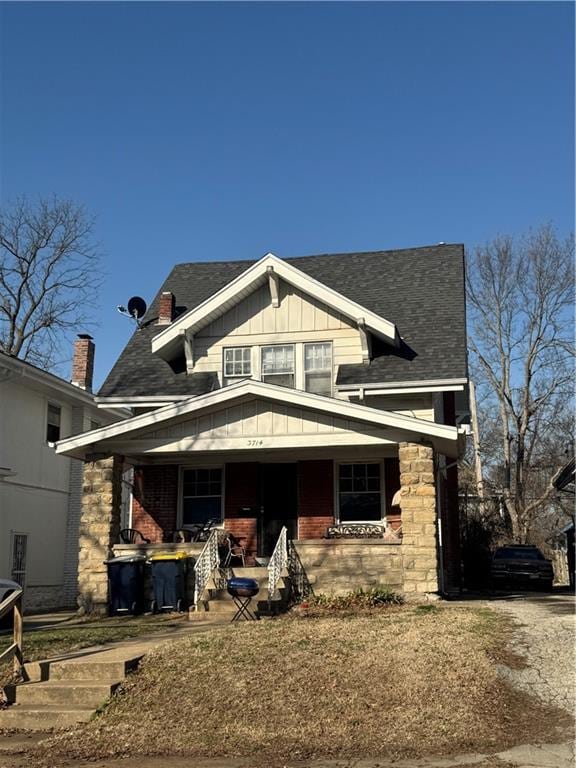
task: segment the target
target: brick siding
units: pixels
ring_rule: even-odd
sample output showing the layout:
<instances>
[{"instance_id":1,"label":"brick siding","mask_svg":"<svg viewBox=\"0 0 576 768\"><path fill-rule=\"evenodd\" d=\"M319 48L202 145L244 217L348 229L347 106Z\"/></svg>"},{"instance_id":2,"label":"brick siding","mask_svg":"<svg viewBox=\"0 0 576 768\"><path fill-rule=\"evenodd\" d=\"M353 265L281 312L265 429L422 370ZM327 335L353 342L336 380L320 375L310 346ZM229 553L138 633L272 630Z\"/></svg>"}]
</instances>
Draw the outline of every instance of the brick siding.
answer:
<instances>
[{"instance_id":1,"label":"brick siding","mask_svg":"<svg viewBox=\"0 0 576 768\"><path fill-rule=\"evenodd\" d=\"M178 466L172 465L165 466L149 466L136 468L134 476L134 489L132 513L132 527L138 530L153 542L162 542L164 531L173 531L177 525L178 489Z\"/></svg>"},{"instance_id":2,"label":"brick siding","mask_svg":"<svg viewBox=\"0 0 576 768\"><path fill-rule=\"evenodd\" d=\"M333 460L298 461L298 508L299 512L298 525L298 539L305 539L321 538L325 536L327 527L334 524L334 483Z\"/></svg>"},{"instance_id":3,"label":"brick siding","mask_svg":"<svg viewBox=\"0 0 576 768\"><path fill-rule=\"evenodd\" d=\"M225 468L225 528L238 538L243 537L242 542L249 556L255 556L257 547L257 535L258 513L260 502L259 463L235 463L227 464ZM245 508L251 508L251 512L247 513Z\"/></svg>"}]
</instances>

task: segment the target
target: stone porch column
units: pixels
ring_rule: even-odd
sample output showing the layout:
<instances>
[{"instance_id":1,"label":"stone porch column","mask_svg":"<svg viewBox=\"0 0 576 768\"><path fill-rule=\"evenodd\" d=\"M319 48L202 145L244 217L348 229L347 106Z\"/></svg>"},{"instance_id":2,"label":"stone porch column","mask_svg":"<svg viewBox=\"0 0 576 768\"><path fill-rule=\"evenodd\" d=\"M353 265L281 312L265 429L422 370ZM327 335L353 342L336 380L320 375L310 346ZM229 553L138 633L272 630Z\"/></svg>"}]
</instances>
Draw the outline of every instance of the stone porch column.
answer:
<instances>
[{"instance_id":1,"label":"stone porch column","mask_svg":"<svg viewBox=\"0 0 576 768\"><path fill-rule=\"evenodd\" d=\"M438 566L436 532L436 495L433 454L433 449L429 446L407 443L399 443L399 454L401 494L400 502L403 534L402 541L402 556L404 583L404 591L407 598L428 593L435 593L438 589Z\"/></svg>"},{"instance_id":2,"label":"stone porch column","mask_svg":"<svg viewBox=\"0 0 576 768\"><path fill-rule=\"evenodd\" d=\"M121 485L123 464L122 457L113 457L84 464L83 490L79 537L78 589L78 603L81 613L107 613L108 589L107 568L103 562L112 555L112 546L117 543L120 526L120 515L122 490Z\"/></svg>"}]
</instances>

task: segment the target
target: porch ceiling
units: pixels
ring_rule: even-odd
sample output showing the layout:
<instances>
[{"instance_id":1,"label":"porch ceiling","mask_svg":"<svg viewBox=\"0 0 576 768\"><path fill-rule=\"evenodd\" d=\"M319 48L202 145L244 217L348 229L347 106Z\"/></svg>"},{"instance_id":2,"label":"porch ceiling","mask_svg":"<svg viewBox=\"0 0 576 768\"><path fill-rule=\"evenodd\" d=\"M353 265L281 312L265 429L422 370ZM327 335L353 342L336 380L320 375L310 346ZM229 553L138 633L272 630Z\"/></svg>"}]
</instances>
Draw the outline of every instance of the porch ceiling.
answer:
<instances>
[{"instance_id":1,"label":"porch ceiling","mask_svg":"<svg viewBox=\"0 0 576 768\"><path fill-rule=\"evenodd\" d=\"M253 381L245 381L214 392L144 414L110 426L60 441L57 446L57 453L83 459L90 455L118 453L123 455L161 457L175 454L245 452L260 454L265 452L324 448L392 446L400 442L431 441L438 452L455 457L458 452L458 432L456 428L348 402Z\"/></svg>"}]
</instances>

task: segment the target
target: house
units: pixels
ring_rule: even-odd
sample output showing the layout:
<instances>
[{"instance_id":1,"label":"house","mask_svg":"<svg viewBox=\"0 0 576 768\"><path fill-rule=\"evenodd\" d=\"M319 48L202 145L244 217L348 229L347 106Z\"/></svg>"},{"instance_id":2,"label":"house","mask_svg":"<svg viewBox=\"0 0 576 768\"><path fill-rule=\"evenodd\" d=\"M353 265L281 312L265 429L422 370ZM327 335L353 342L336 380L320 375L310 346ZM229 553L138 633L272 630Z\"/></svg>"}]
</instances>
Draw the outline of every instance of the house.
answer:
<instances>
[{"instance_id":1,"label":"house","mask_svg":"<svg viewBox=\"0 0 576 768\"><path fill-rule=\"evenodd\" d=\"M168 532L215 518L242 541L250 562L266 562L277 550L284 529L313 588L325 592L387 584L410 594L445 592L458 588L460 563L456 461L463 444L466 412L467 370L463 245L439 245L424 248L281 259L270 253L256 261L190 263L175 265L96 397L100 406L131 408L132 418L60 441L57 453L85 460L84 534L81 543L80 589L95 605L106 601L106 575L100 563L118 540L118 481L126 464L135 469L131 523L158 548Z\"/></svg>"},{"instance_id":2,"label":"house","mask_svg":"<svg viewBox=\"0 0 576 768\"><path fill-rule=\"evenodd\" d=\"M94 344L89 336L81 335L75 343L72 383L0 351L0 578L13 579L24 586L24 605L26 610L46 610L76 606L79 525L82 493L82 462L54 454L53 445L58 439L107 425L123 416L117 409L98 408L91 391L94 354Z\"/></svg>"}]
</instances>

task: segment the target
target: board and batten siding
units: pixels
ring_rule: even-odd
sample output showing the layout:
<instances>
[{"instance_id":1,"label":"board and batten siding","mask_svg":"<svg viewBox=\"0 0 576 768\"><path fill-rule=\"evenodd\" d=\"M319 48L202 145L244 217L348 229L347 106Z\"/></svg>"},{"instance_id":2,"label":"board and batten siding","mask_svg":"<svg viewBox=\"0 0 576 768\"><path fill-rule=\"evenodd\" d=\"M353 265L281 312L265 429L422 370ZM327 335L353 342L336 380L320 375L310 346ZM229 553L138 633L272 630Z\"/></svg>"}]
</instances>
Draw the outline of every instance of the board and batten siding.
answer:
<instances>
[{"instance_id":1,"label":"board and batten siding","mask_svg":"<svg viewBox=\"0 0 576 768\"><path fill-rule=\"evenodd\" d=\"M354 323L315 299L280 280L279 292L280 306L276 308L271 305L268 285L262 286L219 318L213 321L194 336L194 371L217 371L222 378L223 348L233 346L255 346L309 342L331 341L333 345L334 376L340 364L355 364L363 362L359 331Z\"/></svg>"},{"instance_id":2,"label":"board and batten siding","mask_svg":"<svg viewBox=\"0 0 576 768\"><path fill-rule=\"evenodd\" d=\"M188 437L209 438L213 439L233 437L266 437L292 435L305 435L356 432L378 436L382 434L382 429L362 422L341 418L331 414L325 414L306 409L279 403L272 403L259 398L210 413L157 430L147 432L139 437L146 439L180 439Z\"/></svg>"}]
</instances>

